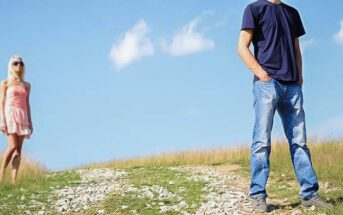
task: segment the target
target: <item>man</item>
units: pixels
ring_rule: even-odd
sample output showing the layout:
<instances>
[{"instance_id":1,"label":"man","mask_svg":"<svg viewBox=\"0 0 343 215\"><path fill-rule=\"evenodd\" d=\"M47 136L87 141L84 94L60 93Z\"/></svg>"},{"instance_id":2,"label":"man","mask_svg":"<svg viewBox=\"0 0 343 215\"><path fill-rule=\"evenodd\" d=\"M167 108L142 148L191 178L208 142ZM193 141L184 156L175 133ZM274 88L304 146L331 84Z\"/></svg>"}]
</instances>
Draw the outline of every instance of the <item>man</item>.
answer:
<instances>
[{"instance_id":1,"label":"man","mask_svg":"<svg viewBox=\"0 0 343 215\"><path fill-rule=\"evenodd\" d=\"M238 46L238 53L246 65L254 74L254 84L253 88L254 102L255 120L251 150L251 177L250 194L254 211L263 212L267 211L266 199L267 195L265 188L269 174L269 158L271 146L271 133L275 111L277 110L281 118L286 136L288 140L290 147L291 156L296 175L301 188L300 195L301 201L301 205L309 207L313 205L317 207L331 207L331 205L323 201L318 195L318 181L314 170L311 161L310 151L306 144L305 114L303 108L303 101L302 86L303 82L302 67L302 60L299 42L299 37L306 34L298 11L294 8L278 0L259 0L249 5L245 8ZM254 55L250 52L249 47L253 41L254 49Z\"/></svg>"}]
</instances>

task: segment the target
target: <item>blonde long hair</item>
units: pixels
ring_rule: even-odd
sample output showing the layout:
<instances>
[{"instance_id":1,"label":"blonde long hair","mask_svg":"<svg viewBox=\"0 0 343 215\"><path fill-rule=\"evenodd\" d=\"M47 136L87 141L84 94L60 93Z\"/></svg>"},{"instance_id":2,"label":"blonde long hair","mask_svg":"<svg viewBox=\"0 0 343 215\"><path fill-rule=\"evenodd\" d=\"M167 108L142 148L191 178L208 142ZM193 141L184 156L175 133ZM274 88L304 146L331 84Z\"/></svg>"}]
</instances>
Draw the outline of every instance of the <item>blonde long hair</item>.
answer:
<instances>
[{"instance_id":1,"label":"blonde long hair","mask_svg":"<svg viewBox=\"0 0 343 215\"><path fill-rule=\"evenodd\" d=\"M21 74L19 74L15 73L12 69L12 64L16 58L18 58L22 60L24 62L22 57L18 55L13 55L10 59L8 65L8 75L7 80L13 79L16 78L20 78L18 79L24 80L25 74L25 65L23 66L23 70Z\"/></svg>"}]
</instances>

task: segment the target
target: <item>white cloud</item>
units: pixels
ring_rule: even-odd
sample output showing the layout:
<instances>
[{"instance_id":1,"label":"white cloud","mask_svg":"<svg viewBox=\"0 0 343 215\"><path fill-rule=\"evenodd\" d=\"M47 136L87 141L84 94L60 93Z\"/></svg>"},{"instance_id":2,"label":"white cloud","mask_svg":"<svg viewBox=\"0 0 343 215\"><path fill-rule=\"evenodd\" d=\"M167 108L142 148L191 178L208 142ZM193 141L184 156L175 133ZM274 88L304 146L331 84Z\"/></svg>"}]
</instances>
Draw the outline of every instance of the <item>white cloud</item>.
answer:
<instances>
[{"instance_id":1,"label":"white cloud","mask_svg":"<svg viewBox=\"0 0 343 215\"><path fill-rule=\"evenodd\" d=\"M145 56L154 55L154 47L151 42L147 35L148 31L148 27L145 21L141 19L128 31L124 35L117 44L113 45L113 46L110 52L110 58L115 64L118 70L119 70L132 63L139 60Z\"/></svg>"},{"instance_id":2,"label":"white cloud","mask_svg":"<svg viewBox=\"0 0 343 215\"><path fill-rule=\"evenodd\" d=\"M306 50L306 49L315 45L316 41L316 40L312 38L313 39L309 39L307 40L301 41L301 48L302 52Z\"/></svg>"},{"instance_id":3,"label":"white cloud","mask_svg":"<svg viewBox=\"0 0 343 215\"><path fill-rule=\"evenodd\" d=\"M234 10L233 9L229 9L231 10L227 11L225 17L220 18L222 19L217 19L214 23L213 25L203 27L201 31L202 32L207 32L214 29L226 26L228 24L229 18L229 17L233 15ZM216 13L211 14L207 13L205 13L209 15L213 15ZM204 11L203 14L204 15L205 15Z\"/></svg>"},{"instance_id":4,"label":"white cloud","mask_svg":"<svg viewBox=\"0 0 343 215\"><path fill-rule=\"evenodd\" d=\"M338 44L343 45L343 20L341 20L340 23L340 28L339 33L338 31L335 35L334 33L334 39Z\"/></svg>"},{"instance_id":5,"label":"white cloud","mask_svg":"<svg viewBox=\"0 0 343 215\"><path fill-rule=\"evenodd\" d=\"M197 17L181 29L181 31L177 32L174 36L171 43L169 44L165 41L162 42L162 49L166 52L172 55L177 56L185 55L193 53L200 52L207 50L212 49L215 45L214 41L204 38L202 34L196 31L197 23L198 25L199 20Z\"/></svg>"}]
</instances>

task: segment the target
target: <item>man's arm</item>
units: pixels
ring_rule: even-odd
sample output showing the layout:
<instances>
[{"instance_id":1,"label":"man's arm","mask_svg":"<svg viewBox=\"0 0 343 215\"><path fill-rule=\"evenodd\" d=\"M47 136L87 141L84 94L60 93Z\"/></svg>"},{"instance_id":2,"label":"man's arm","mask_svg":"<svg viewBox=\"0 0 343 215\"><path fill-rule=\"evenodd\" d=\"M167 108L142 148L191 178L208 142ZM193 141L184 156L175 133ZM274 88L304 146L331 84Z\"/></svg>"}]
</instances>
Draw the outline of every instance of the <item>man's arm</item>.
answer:
<instances>
[{"instance_id":1,"label":"man's arm","mask_svg":"<svg viewBox=\"0 0 343 215\"><path fill-rule=\"evenodd\" d=\"M243 29L245 30L241 30L239 38L237 52L238 54L241 58L250 71L254 74L262 81L267 81L271 79L268 74L261 66L257 61L251 52L249 48L250 45L253 37L253 30L249 29Z\"/></svg>"},{"instance_id":2,"label":"man's arm","mask_svg":"<svg viewBox=\"0 0 343 215\"><path fill-rule=\"evenodd\" d=\"M300 46L299 38L296 38L295 41L296 60L298 71L299 77L298 81L299 85L302 85L303 83L302 66L302 56Z\"/></svg>"}]
</instances>

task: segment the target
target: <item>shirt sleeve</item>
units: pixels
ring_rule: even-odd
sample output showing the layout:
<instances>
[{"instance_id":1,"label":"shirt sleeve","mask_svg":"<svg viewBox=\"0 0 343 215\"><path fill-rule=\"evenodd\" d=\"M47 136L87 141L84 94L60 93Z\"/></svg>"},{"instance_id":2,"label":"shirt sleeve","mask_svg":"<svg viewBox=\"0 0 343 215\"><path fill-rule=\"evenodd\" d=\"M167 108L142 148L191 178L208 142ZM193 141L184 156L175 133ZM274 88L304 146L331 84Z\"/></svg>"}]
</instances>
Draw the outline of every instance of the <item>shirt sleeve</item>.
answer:
<instances>
[{"instance_id":1,"label":"shirt sleeve","mask_svg":"<svg viewBox=\"0 0 343 215\"><path fill-rule=\"evenodd\" d=\"M296 38L302 36L306 33L304 27L300 16L298 12L296 12L296 18L297 22L296 20L295 32L295 36Z\"/></svg>"},{"instance_id":2,"label":"shirt sleeve","mask_svg":"<svg viewBox=\"0 0 343 215\"><path fill-rule=\"evenodd\" d=\"M249 5L245 8L242 22L241 30L248 29L255 29L256 27L256 20L254 15L253 10L251 5Z\"/></svg>"}]
</instances>

